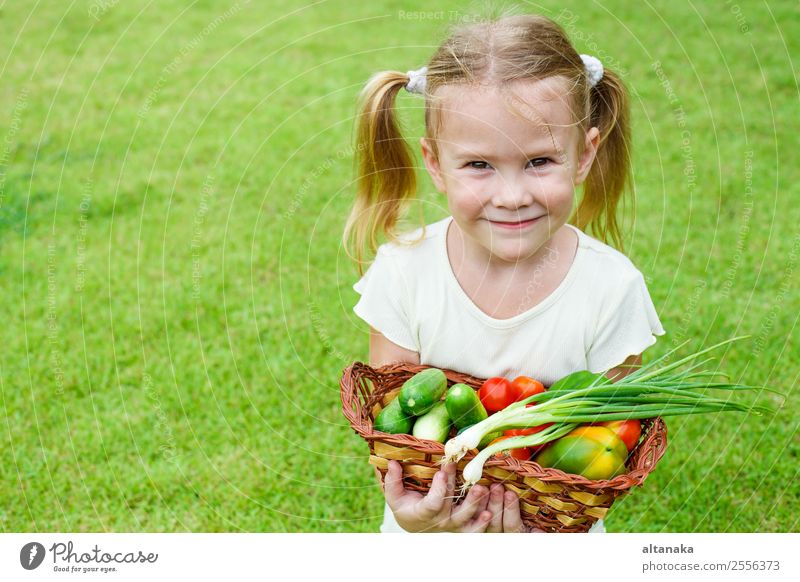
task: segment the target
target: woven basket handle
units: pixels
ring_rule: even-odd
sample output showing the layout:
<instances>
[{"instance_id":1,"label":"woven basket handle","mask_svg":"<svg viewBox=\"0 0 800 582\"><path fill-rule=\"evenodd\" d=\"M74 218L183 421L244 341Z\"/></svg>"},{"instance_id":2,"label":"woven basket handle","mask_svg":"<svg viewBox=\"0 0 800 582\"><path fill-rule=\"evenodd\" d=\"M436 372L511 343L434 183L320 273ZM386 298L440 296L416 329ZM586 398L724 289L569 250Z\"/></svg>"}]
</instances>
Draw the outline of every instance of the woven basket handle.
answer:
<instances>
[{"instance_id":1,"label":"woven basket handle","mask_svg":"<svg viewBox=\"0 0 800 582\"><path fill-rule=\"evenodd\" d=\"M343 370L340 382L340 393L343 414L347 418L351 425L362 437L366 436L360 429L364 416L364 407L368 398L369 393L358 379L370 375L371 368L358 360Z\"/></svg>"}]
</instances>

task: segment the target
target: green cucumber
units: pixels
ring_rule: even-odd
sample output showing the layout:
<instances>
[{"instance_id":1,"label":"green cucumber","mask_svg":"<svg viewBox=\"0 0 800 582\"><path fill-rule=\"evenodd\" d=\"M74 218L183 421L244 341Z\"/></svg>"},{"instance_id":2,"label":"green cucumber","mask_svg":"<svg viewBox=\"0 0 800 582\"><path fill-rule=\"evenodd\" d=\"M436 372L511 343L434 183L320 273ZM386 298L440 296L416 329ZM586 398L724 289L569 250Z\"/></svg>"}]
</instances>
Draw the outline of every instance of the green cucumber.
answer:
<instances>
[{"instance_id":1,"label":"green cucumber","mask_svg":"<svg viewBox=\"0 0 800 582\"><path fill-rule=\"evenodd\" d=\"M403 412L400 406L400 401L396 398L378 413L373 425L375 429L386 433L395 434L410 434L413 422L413 418Z\"/></svg>"},{"instance_id":2,"label":"green cucumber","mask_svg":"<svg viewBox=\"0 0 800 582\"><path fill-rule=\"evenodd\" d=\"M450 419L447 413L446 407L444 402L439 402L432 407L430 411L415 420L412 434L417 438L431 440L443 443L447 440L450 430Z\"/></svg>"},{"instance_id":3,"label":"green cucumber","mask_svg":"<svg viewBox=\"0 0 800 582\"><path fill-rule=\"evenodd\" d=\"M481 402L476 391L466 384L458 383L450 387L446 394L445 401L448 414L454 424L458 429L475 424L487 418L488 414Z\"/></svg>"},{"instance_id":4,"label":"green cucumber","mask_svg":"<svg viewBox=\"0 0 800 582\"><path fill-rule=\"evenodd\" d=\"M447 388L447 380L444 372L436 368L429 368L416 374L403 384L398 398L402 409L407 415L420 416L430 411L436 403L440 401Z\"/></svg>"}]
</instances>

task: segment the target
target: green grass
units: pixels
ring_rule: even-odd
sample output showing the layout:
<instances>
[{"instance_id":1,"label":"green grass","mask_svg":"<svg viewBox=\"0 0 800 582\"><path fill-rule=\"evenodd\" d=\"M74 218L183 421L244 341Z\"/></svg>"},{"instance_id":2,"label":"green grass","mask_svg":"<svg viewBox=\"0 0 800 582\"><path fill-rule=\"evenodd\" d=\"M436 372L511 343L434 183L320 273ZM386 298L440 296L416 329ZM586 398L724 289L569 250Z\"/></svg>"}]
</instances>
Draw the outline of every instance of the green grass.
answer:
<instances>
[{"instance_id":1,"label":"green grass","mask_svg":"<svg viewBox=\"0 0 800 582\"><path fill-rule=\"evenodd\" d=\"M5 2L0 9L0 292L3 296L0 335L0 531L174 531L329 532L378 531L384 503L367 460L367 446L350 429L340 411L338 379L343 366L367 358L367 326L352 313L357 276L338 243L351 196L351 137L355 95L373 71L416 69L428 59L450 19L424 20L400 19L397 2L348 3L338 0L303 9L299 3L117 3ZM798 92L790 54L798 54L799 22L794 2L743 5L738 14L728 5L658 1L649 8L615 0L595 5L568 3L579 18L566 25L581 53L602 51L622 64L633 96L635 176L639 212L628 231L628 254L645 275L667 334L645 356L650 359L689 337L693 349L748 332L755 337L728 350L721 367L744 382L768 384L791 394L781 415L769 420L730 415L669 420L670 449L644 486L617 504L606 520L610 532L785 532L798 530L798 356L796 279L800 254L800 177L794 147ZM399 103L409 139L421 135L422 115L418 98L402 94ZM421 199L428 221L446 216L446 206L421 170ZM669 96L651 64L658 60L686 116L680 128ZM681 130L689 130L694 186L686 178ZM540 10L557 18L563 2L546 1ZM427 2L403 2L403 11L432 10Z\"/></svg>"}]
</instances>

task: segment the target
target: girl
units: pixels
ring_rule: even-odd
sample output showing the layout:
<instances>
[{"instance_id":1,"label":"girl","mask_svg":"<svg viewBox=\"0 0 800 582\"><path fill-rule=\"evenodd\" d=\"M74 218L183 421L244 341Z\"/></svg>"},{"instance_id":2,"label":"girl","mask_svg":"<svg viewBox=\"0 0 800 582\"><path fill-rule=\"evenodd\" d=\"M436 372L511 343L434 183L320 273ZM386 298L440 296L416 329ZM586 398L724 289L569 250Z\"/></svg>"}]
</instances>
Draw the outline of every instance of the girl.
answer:
<instances>
[{"instance_id":1,"label":"girl","mask_svg":"<svg viewBox=\"0 0 800 582\"><path fill-rule=\"evenodd\" d=\"M353 311L370 325L370 365L377 366L393 362L420 363L483 377L530 375L547 385L572 372L585 369L619 378L641 363L641 353L664 333L641 272L623 253L584 232L590 225L604 242L611 236L618 247L623 248L615 213L630 176L628 102L622 80L593 57L577 54L560 25L542 16L516 15L457 28L423 69L407 73L385 72L373 75L360 95L358 132L358 194L343 237L352 249L363 277L353 287L361 296ZM391 461L383 484L387 503L382 531L523 532L517 495L496 484L491 491L476 485L460 505L452 505L454 465L439 470L427 496L403 489L401 466ZM445 194L451 216L410 233L398 233L396 227L405 203L416 193L413 157L399 130L393 103L402 87L425 98L425 137L420 140L423 161L438 191ZM376 252L378 234L386 237L366 275L361 268L363 255ZM601 519L590 531L605 531ZM576 186L584 184L579 202Z\"/></svg>"}]
</instances>

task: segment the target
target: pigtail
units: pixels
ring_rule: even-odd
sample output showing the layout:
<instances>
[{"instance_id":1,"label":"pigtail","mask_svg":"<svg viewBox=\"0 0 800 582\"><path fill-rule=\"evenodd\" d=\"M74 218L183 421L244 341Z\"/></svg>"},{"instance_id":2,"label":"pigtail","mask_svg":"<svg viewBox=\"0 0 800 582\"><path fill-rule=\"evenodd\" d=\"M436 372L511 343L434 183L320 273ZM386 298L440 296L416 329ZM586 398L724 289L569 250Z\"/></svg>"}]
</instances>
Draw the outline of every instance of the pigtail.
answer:
<instances>
[{"instance_id":1,"label":"pigtail","mask_svg":"<svg viewBox=\"0 0 800 582\"><path fill-rule=\"evenodd\" d=\"M355 156L356 198L344 230L343 241L347 254L357 262L359 273L363 274L364 256L374 256L378 246L378 235L385 234L389 240L397 241L396 227L405 203L416 193L416 178L413 153L400 131L394 104L398 93L409 82L409 77L403 73L387 71L373 75L361 92L358 100Z\"/></svg>"},{"instance_id":2,"label":"pigtail","mask_svg":"<svg viewBox=\"0 0 800 582\"><path fill-rule=\"evenodd\" d=\"M595 160L584 183L584 194L572 222L583 231L590 224L597 238L607 242L612 238L616 247L624 253L624 246L617 218L617 207L624 195L630 182L631 165L630 154L630 119L628 94L620 77L606 68L601 79L594 87L589 89L591 122L588 127L596 126L600 133L600 141ZM635 204L632 196L631 203Z\"/></svg>"}]
</instances>

